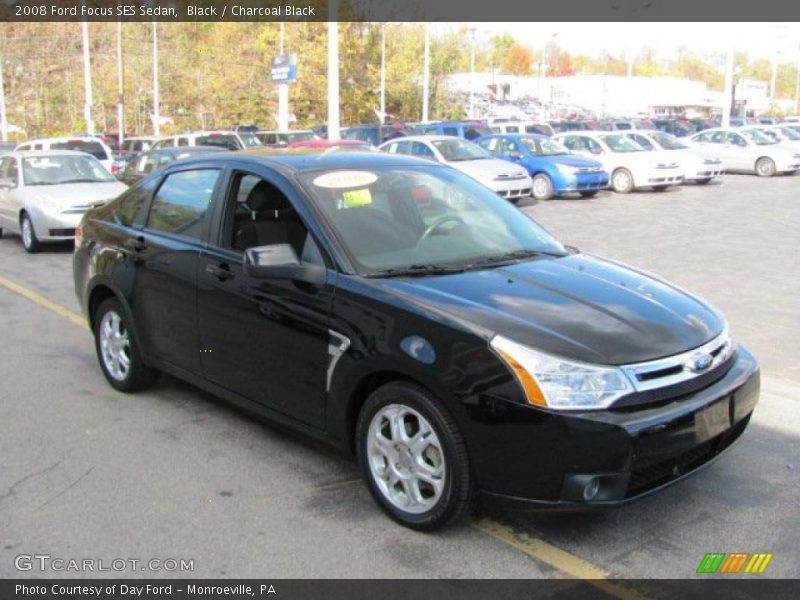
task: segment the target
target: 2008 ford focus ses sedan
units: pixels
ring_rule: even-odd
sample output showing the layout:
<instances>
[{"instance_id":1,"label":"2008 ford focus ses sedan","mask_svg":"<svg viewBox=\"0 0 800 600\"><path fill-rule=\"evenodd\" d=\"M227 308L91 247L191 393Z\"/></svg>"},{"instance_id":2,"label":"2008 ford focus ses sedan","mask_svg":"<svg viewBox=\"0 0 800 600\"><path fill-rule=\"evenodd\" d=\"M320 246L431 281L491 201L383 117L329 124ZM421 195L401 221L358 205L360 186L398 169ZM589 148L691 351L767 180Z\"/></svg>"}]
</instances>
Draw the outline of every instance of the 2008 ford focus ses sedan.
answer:
<instances>
[{"instance_id":1,"label":"2008 ford focus ses sedan","mask_svg":"<svg viewBox=\"0 0 800 600\"><path fill-rule=\"evenodd\" d=\"M620 504L670 484L718 456L744 432L758 398L759 369L753 356L730 337L724 318L708 304L664 281L621 264L562 245L526 215L465 174L442 165L403 156L361 153L269 155L268 151L253 150L184 160L144 179L114 201L86 213L75 239L74 274L76 290L94 333L100 366L112 387L129 393L152 385L158 372L167 372L252 411L354 452L375 501L394 519L416 529L434 529L465 515L479 497L537 507L577 508Z\"/></svg>"}]
</instances>

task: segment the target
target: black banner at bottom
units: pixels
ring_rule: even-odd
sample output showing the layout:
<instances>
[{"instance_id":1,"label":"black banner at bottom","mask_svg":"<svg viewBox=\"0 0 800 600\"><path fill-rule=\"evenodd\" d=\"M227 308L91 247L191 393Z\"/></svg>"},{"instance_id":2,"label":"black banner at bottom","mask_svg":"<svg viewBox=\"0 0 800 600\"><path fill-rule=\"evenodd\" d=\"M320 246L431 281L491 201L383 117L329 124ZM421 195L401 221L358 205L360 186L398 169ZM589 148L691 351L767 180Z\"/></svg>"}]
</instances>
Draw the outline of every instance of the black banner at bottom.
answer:
<instances>
[{"instance_id":1,"label":"black banner at bottom","mask_svg":"<svg viewBox=\"0 0 800 600\"><path fill-rule=\"evenodd\" d=\"M684 600L723 598L727 600L768 597L772 600L795 599L800 597L800 580L735 579L714 577L709 579L687 580L583 580L566 579L546 580L245 580L164 580L62 579L0 580L0 600L107 600L130 599L155 600L250 600L254 599L309 600L406 600L410 597L437 600L479 600L552 598L567 600L599 599L654 600L677 598Z\"/></svg>"}]
</instances>

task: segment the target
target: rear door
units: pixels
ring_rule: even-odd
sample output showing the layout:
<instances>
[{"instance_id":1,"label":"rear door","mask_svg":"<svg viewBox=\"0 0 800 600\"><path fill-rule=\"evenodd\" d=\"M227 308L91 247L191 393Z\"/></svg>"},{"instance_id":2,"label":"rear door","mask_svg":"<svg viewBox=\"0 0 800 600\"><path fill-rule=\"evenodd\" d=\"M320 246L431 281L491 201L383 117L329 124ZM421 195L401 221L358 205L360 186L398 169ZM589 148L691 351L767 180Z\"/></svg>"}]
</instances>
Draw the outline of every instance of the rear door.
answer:
<instances>
[{"instance_id":1,"label":"rear door","mask_svg":"<svg viewBox=\"0 0 800 600\"><path fill-rule=\"evenodd\" d=\"M135 282L131 305L136 325L146 353L159 360L194 375L200 374L199 337L197 327L197 273L200 251L207 238L212 201L220 178L220 168L193 166L168 172L155 191L144 226L138 235L127 240L125 250L134 260Z\"/></svg>"}]
</instances>

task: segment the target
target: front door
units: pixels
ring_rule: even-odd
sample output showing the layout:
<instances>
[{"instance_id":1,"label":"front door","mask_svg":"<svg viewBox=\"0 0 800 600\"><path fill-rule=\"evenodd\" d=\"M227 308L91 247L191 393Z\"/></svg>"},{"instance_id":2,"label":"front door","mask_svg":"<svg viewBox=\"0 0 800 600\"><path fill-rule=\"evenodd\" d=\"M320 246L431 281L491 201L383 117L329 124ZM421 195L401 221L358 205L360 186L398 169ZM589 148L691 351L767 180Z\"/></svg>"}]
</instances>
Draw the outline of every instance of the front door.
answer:
<instances>
[{"instance_id":1,"label":"front door","mask_svg":"<svg viewBox=\"0 0 800 600\"><path fill-rule=\"evenodd\" d=\"M201 340L200 356L205 377L210 381L258 403L318 428L323 428L329 358L328 315L334 287L329 283L319 286L287 280L258 279L245 275L243 267L243 253L248 247L282 243L289 243L302 261L325 265L319 248L293 207L299 200L286 182L269 171L258 173L235 169L227 179L225 203L214 219L220 223L217 243L201 249L198 271L198 311ZM335 272L329 271L328 282L335 276Z\"/></svg>"}]
</instances>

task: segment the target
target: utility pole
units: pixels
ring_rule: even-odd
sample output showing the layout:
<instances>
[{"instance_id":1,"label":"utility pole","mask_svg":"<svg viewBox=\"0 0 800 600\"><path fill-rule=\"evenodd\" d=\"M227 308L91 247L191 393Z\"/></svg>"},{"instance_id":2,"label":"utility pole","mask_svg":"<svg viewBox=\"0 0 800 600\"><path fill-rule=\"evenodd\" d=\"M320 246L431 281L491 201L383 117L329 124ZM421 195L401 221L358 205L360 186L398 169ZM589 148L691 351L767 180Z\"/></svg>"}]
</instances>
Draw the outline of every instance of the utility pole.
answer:
<instances>
[{"instance_id":1,"label":"utility pole","mask_svg":"<svg viewBox=\"0 0 800 600\"><path fill-rule=\"evenodd\" d=\"M429 24L426 22L424 26L424 60L422 111L422 122L426 124L429 120L429 106L430 84L430 64L429 31Z\"/></svg>"},{"instance_id":2,"label":"utility pole","mask_svg":"<svg viewBox=\"0 0 800 600\"><path fill-rule=\"evenodd\" d=\"M0 56L0 137L4 143L8 141L8 126L6 113L5 96L4 84L3 67L3 58L1 53Z\"/></svg>"},{"instance_id":3,"label":"utility pole","mask_svg":"<svg viewBox=\"0 0 800 600\"><path fill-rule=\"evenodd\" d=\"M386 110L385 101L386 81L385 64L385 46L386 40L385 36L386 32L386 24L382 22L381 29L381 51L380 92L380 123L383 124L385 123Z\"/></svg>"},{"instance_id":4,"label":"utility pole","mask_svg":"<svg viewBox=\"0 0 800 600\"><path fill-rule=\"evenodd\" d=\"M735 102L733 98L734 89L733 85L735 49L732 45L728 50L725 72L725 78L722 108L722 119L721 123L722 127L730 127L731 105L728 103Z\"/></svg>"},{"instance_id":5,"label":"utility pole","mask_svg":"<svg viewBox=\"0 0 800 600\"><path fill-rule=\"evenodd\" d=\"M94 125L92 113L92 106L93 102L92 95L91 67L89 51L88 25L87 21L81 21L83 55L84 81L84 118L86 123L87 133L94 136Z\"/></svg>"},{"instance_id":6,"label":"utility pole","mask_svg":"<svg viewBox=\"0 0 800 600\"><path fill-rule=\"evenodd\" d=\"M287 131L289 127L288 100L288 83L283 82L278 85L278 131ZM285 25L283 21L280 24L279 49L279 54L283 57L285 50Z\"/></svg>"},{"instance_id":7,"label":"utility pole","mask_svg":"<svg viewBox=\"0 0 800 600\"><path fill-rule=\"evenodd\" d=\"M156 137L160 136L160 117L159 84L158 59L157 24L157 22L152 22L153 48L153 130Z\"/></svg>"},{"instance_id":8,"label":"utility pole","mask_svg":"<svg viewBox=\"0 0 800 600\"><path fill-rule=\"evenodd\" d=\"M118 144L121 151L124 138L124 83L123 66L122 43L122 22L118 20L117 27L117 51L118 91L117 114L118 138Z\"/></svg>"},{"instance_id":9,"label":"utility pole","mask_svg":"<svg viewBox=\"0 0 800 600\"><path fill-rule=\"evenodd\" d=\"M327 134L329 140L340 140L339 87L339 59L338 36L338 0L329 0L328 11L329 20L327 25L328 29L328 127Z\"/></svg>"},{"instance_id":10,"label":"utility pole","mask_svg":"<svg viewBox=\"0 0 800 600\"><path fill-rule=\"evenodd\" d=\"M470 72L469 91L469 115L470 119L475 119L474 90L475 66L475 34L476 28L472 27L469 29L471 36Z\"/></svg>"}]
</instances>

